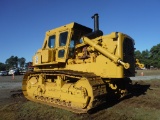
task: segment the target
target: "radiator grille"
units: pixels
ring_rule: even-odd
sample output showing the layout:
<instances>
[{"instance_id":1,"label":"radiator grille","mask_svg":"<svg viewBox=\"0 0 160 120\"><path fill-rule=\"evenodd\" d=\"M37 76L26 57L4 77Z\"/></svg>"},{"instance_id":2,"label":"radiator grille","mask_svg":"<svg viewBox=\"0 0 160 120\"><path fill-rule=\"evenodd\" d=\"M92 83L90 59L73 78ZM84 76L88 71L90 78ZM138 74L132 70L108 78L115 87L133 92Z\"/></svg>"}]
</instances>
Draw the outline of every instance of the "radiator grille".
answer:
<instances>
[{"instance_id":1,"label":"radiator grille","mask_svg":"<svg viewBox=\"0 0 160 120\"><path fill-rule=\"evenodd\" d=\"M123 44L123 61L130 64L130 68L128 69L124 69L124 76L128 77L135 76L135 64L134 49L134 43L132 39L128 37L125 37Z\"/></svg>"}]
</instances>

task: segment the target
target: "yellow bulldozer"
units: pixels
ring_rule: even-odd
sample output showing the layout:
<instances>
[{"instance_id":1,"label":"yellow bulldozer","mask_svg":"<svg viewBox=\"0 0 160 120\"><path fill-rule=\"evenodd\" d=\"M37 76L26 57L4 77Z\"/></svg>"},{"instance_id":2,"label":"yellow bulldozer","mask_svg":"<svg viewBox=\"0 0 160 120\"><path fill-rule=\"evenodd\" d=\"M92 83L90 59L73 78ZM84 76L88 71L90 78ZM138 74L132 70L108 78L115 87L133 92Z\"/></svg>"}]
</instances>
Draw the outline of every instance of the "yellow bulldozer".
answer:
<instances>
[{"instance_id":1,"label":"yellow bulldozer","mask_svg":"<svg viewBox=\"0 0 160 120\"><path fill-rule=\"evenodd\" d=\"M136 70L137 69L144 69L144 64L142 63L140 63L139 59L135 59Z\"/></svg>"},{"instance_id":2,"label":"yellow bulldozer","mask_svg":"<svg viewBox=\"0 0 160 120\"><path fill-rule=\"evenodd\" d=\"M92 17L94 20L94 29L84 26L74 22L51 30L47 31L45 37L44 42L41 49L38 50L33 57L33 64L34 70L25 74L23 79L22 88L23 93L26 98L32 101L41 103L64 109L77 113L85 113L90 110L104 103L109 99L113 99L107 95L114 95L117 100L123 97L127 94L127 88L130 83L129 77L135 76L135 69L134 46L134 40L127 35L119 32L113 32L107 35L103 35L103 32L99 28L99 18L98 14L94 14Z\"/></svg>"}]
</instances>

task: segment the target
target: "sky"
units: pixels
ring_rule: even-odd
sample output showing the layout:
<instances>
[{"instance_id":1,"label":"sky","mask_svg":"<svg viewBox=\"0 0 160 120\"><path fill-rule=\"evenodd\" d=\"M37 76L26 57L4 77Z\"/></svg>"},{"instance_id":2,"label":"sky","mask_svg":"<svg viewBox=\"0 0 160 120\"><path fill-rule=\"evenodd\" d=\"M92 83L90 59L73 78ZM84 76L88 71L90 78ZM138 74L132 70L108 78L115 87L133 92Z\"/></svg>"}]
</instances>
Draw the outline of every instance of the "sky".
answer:
<instances>
[{"instance_id":1,"label":"sky","mask_svg":"<svg viewBox=\"0 0 160 120\"><path fill-rule=\"evenodd\" d=\"M100 14L99 15L99 28L103 31L104 35L110 34L112 32L121 32L126 34L132 37L135 41L135 49L141 51L146 50L150 50L154 46L160 43L160 0L0 0L0 62L5 63L6 59L10 58L12 56L18 56L18 58L24 57L26 60L26 62L32 61L32 58L36 51L42 47L46 31L59 27L72 22L76 22L83 25L88 27L93 28L93 19L90 18L96 13Z\"/></svg>"}]
</instances>

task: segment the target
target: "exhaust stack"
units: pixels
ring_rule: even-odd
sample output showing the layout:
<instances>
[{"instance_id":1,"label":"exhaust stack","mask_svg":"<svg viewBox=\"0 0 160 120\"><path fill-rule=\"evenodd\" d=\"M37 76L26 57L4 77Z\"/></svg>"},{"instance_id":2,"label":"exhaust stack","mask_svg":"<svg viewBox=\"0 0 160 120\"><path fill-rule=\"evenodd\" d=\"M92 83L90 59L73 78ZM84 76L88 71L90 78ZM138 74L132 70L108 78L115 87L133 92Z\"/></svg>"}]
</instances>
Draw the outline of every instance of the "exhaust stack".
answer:
<instances>
[{"instance_id":1,"label":"exhaust stack","mask_svg":"<svg viewBox=\"0 0 160 120\"><path fill-rule=\"evenodd\" d=\"M99 31L99 17L97 13L95 14L90 18L94 19L94 31Z\"/></svg>"},{"instance_id":2,"label":"exhaust stack","mask_svg":"<svg viewBox=\"0 0 160 120\"><path fill-rule=\"evenodd\" d=\"M86 35L84 35L90 39L94 39L95 38L103 35L103 33L100 29L99 31L99 17L97 13L95 14L90 18L94 19L94 31L93 32Z\"/></svg>"}]
</instances>

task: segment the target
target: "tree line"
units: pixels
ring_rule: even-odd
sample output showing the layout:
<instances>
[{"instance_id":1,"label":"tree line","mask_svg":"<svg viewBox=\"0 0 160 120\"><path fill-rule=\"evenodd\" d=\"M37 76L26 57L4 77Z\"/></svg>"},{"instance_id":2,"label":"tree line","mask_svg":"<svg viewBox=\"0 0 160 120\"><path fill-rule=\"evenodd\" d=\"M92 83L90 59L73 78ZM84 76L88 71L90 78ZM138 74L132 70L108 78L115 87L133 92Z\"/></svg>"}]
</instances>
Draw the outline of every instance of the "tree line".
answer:
<instances>
[{"instance_id":1,"label":"tree line","mask_svg":"<svg viewBox=\"0 0 160 120\"><path fill-rule=\"evenodd\" d=\"M1 63L0 61L0 71L9 70L11 68L16 68L21 67L21 68L25 66L26 60L24 57L19 58L16 56L12 56L6 60L5 63Z\"/></svg>"},{"instance_id":2,"label":"tree line","mask_svg":"<svg viewBox=\"0 0 160 120\"><path fill-rule=\"evenodd\" d=\"M146 68L150 69L151 67L156 68L158 68L159 70L160 66L160 44L158 44L154 46L149 50L145 50L141 52L138 50L135 51L135 58L139 59L140 62L144 64Z\"/></svg>"}]
</instances>

